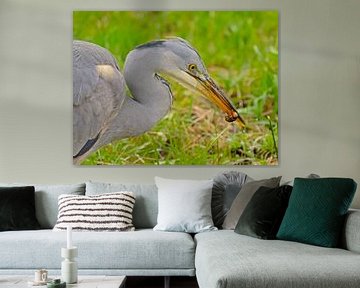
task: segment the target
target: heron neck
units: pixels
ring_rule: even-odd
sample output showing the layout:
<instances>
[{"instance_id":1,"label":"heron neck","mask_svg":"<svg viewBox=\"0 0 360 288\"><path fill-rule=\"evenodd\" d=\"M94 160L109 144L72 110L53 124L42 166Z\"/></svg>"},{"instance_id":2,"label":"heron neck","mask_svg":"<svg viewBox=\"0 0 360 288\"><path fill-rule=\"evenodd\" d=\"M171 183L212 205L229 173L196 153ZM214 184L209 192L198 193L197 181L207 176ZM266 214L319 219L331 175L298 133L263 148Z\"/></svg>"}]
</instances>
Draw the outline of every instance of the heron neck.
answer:
<instances>
[{"instance_id":1,"label":"heron neck","mask_svg":"<svg viewBox=\"0 0 360 288\"><path fill-rule=\"evenodd\" d=\"M167 114L171 107L172 97L169 86L162 81L161 78L157 77L158 66L161 65L161 61L156 61L157 56L152 53L143 53L147 51L141 51L133 50L128 56L125 63L124 76L126 84L131 94L132 98L124 95L125 99L120 112L110 128L110 131L118 131L111 138L115 139L129 137L139 135L149 130L161 119ZM161 55L158 55L158 59L161 59Z\"/></svg>"}]
</instances>

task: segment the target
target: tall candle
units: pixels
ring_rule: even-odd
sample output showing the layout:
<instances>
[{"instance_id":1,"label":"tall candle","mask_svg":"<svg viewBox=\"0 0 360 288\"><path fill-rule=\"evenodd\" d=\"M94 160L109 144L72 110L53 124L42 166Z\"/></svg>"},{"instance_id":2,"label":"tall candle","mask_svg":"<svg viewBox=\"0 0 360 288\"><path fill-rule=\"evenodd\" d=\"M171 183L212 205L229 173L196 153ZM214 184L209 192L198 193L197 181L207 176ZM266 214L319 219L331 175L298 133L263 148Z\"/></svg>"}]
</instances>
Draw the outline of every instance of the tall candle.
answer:
<instances>
[{"instance_id":1,"label":"tall candle","mask_svg":"<svg viewBox=\"0 0 360 288\"><path fill-rule=\"evenodd\" d=\"M67 247L68 249L72 248L72 226L68 225L70 226L67 226Z\"/></svg>"}]
</instances>

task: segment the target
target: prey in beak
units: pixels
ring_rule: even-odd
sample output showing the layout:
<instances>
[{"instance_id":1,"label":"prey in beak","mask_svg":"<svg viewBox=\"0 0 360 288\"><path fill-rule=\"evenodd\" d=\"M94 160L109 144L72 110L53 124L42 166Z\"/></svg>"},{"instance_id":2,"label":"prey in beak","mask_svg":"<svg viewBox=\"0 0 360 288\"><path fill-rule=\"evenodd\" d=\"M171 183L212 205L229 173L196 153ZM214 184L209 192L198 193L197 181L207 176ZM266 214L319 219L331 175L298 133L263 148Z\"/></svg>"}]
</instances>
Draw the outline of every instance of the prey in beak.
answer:
<instances>
[{"instance_id":1,"label":"prey in beak","mask_svg":"<svg viewBox=\"0 0 360 288\"><path fill-rule=\"evenodd\" d=\"M246 128L245 122L237 111L235 107L225 95L224 93L208 75L202 74L197 70L195 64L193 67L189 64L189 71L185 71L181 70L172 71L169 75L182 85L200 94L212 102L226 114L225 119L228 122L236 122L240 129Z\"/></svg>"},{"instance_id":2,"label":"prey in beak","mask_svg":"<svg viewBox=\"0 0 360 288\"><path fill-rule=\"evenodd\" d=\"M210 77L204 79L204 80L199 77L197 80L198 82L198 88L200 93L214 103L223 111L226 113L225 120L228 122L232 122L236 121L236 124L242 129L246 127L245 122L237 111L235 107L225 95L224 93L215 83Z\"/></svg>"}]
</instances>

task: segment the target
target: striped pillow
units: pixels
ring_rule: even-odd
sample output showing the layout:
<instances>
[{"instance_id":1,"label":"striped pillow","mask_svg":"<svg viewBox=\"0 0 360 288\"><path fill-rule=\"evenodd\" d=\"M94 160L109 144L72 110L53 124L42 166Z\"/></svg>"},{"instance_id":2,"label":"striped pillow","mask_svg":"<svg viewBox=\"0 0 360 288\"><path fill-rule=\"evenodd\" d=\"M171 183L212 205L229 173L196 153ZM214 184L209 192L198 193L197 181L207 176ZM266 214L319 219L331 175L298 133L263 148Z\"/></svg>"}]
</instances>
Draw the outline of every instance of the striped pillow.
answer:
<instances>
[{"instance_id":1,"label":"striped pillow","mask_svg":"<svg viewBox=\"0 0 360 288\"><path fill-rule=\"evenodd\" d=\"M135 197L133 192L123 192L107 193L99 195L86 196L70 195L64 194L59 196L58 201L58 206L59 210L57 222L54 228L55 231L66 230L68 225L72 226L73 231L131 231L135 230L132 221L132 213L135 202Z\"/></svg>"}]
</instances>

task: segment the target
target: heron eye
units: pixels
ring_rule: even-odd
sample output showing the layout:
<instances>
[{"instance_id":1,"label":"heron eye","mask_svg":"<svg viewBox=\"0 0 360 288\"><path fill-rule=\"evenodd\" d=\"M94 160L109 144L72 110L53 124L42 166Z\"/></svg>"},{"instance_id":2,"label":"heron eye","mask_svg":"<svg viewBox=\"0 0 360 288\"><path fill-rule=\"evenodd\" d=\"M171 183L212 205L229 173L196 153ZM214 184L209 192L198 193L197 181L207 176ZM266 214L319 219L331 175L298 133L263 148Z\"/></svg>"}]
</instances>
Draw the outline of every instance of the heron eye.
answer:
<instances>
[{"instance_id":1,"label":"heron eye","mask_svg":"<svg viewBox=\"0 0 360 288\"><path fill-rule=\"evenodd\" d=\"M188 67L188 69L192 72L194 72L197 68L196 64L190 64Z\"/></svg>"}]
</instances>

